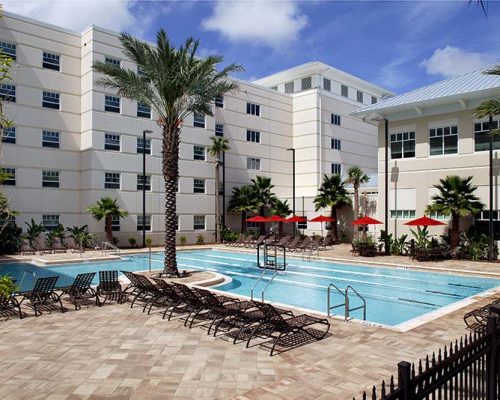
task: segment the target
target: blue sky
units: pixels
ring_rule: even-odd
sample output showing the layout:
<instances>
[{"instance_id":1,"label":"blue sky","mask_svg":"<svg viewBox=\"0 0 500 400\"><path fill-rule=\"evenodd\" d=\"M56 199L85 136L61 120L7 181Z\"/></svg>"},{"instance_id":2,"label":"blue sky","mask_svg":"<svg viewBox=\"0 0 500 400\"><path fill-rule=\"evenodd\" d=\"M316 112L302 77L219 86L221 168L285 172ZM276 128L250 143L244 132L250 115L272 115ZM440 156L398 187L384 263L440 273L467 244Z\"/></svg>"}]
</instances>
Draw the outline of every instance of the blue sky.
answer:
<instances>
[{"instance_id":1,"label":"blue sky","mask_svg":"<svg viewBox=\"0 0 500 400\"><path fill-rule=\"evenodd\" d=\"M373 1L313 1L303 2L281 1L157 1L153 2L129 0L84 1L5 0L4 5L6 10L80 31L92 23L116 31L127 31L154 42L156 31L162 26L177 45L190 35L201 40L201 55L214 54L224 55L225 61L242 64L246 72L237 75L243 79L254 79L310 61L321 61L396 92L400 93L500 61L500 2L488 0L488 19L475 3L469 5L468 1L389 1L385 2Z\"/></svg>"}]
</instances>

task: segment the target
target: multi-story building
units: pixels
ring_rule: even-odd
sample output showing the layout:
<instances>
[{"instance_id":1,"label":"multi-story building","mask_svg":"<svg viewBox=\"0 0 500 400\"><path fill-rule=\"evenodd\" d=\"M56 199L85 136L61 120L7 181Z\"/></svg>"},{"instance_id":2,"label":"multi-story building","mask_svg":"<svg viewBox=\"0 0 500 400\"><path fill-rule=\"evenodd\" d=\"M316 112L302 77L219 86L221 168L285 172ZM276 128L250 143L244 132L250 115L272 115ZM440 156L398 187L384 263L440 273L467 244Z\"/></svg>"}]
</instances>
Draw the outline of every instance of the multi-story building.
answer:
<instances>
[{"instance_id":1,"label":"multi-story building","mask_svg":"<svg viewBox=\"0 0 500 400\"><path fill-rule=\"evenodd\" d=\"M379 218L383 220L385 216L385 204L388 204L388 231L397 235L409 232L404 223L423 214L433 195L437 193L436 184L448 175L473 176L473 184L478 187L476 194L489 209L489 126L488 119L478 119L474 117L474 110L483 100L500 97L500 77L486 74L484 70L473 72L393 97L356 111L352 114L370 120L379 120L378 148L379 194L378 212ZM500 150L500 138L494 137L494 209L495 239L500 240L498 166L498 150ZM384 120L388 120L388 198L385 200L385 158L386 124ZM488 232L488 211L475 216L477 227L484 232ZM472 218L462 219L462 228L466 228L472 222ZM443 227L430 228L433 234L442 234ZM498 127L500 116L495 116L493 120L494 127ZM447 218L440 215L431 215L447 222Z\"/></svg>"},{"instance_id":2,"label":"multi-story building","mask_svg":"<svg viewBox=\"0 0 500 400\"><path fill-rule=\"evenodd\" d=\"M6 12L0 23L0 48L15 59L11 69L11 81L0 86L0 95L11 100L6 105L6 112L16 125L4 135L2 165L12 176L3 189L11 200L13 208L20 212L16 222L21 226L32 218L43 223L49 229L61 223L67 226L87 224L92 232L101 233L104 227L85 212L86 208L104 196L116 198L121 207L129 211L129 217L113 222L113 228L122 245L131 237L139 238L143 225L158 244L163 238L164 189L161 168L160 130L155 121L155 114L148 106L123 98L94 84L98 75L92 68L93 61L101 61L133 69L138 68L125 57L121 49L118 34L93 26L79 33ZM180 152L180 176L178 194L178 233L192 242L200 233L210 242L214 228L214 197L218 192L228 198L233 187L247 184L257 175L270 176L280 198L292 199L292 153L286 149L295 148L297 178L296 189L296 213L312 212L312 199L324 173L344 173L350 165L359 165L369 172L376 172L376 128L349 114L360 106L378 101L388 91L321 63L311 63L253 82L237 81L239 88L214 102L213 116L191 115L183 124ZM213 135L227 137L231 149L225 156L225 193L214 187L214 161L206 152ZM143 130L152 131L146 141L146 177L142 172ZM228 214L225 222L237 230L240 218ZM142 216L142 185L146 186L146 218ZM290 80L301 90L289 90Z\"/></svg>"}]
</instances>

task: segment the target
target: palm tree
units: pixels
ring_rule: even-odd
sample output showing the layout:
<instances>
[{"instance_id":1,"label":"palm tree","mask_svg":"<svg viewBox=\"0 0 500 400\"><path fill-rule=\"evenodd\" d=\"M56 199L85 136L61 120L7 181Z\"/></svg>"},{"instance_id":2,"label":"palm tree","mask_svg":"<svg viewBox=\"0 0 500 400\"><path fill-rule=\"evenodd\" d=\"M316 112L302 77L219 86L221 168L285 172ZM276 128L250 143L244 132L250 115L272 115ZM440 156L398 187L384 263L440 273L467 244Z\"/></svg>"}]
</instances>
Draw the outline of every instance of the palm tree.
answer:
<instances>
[{"instance_id":1,"label":"palm tree","mask_svg":"<svg viewBox=\"0 0 500 400\"><path fill-rule=\"evenodd\" d=\"M452 250L457 247L459 243L459 221L460 217L464 217L478 213L484 209L484 205L474 193L478 187L471 184L472 176L464 178L455 175L440 179L440 184L433 186L440 192L431 198L433 203L426 208L427 213L437 212L446 216L451 216L451 229L450 234Z\"/></svg>"},{"instance_id":2,"label":"palm tree","mask_svg":"<svg viewBox=\"0 0 500 400\"><path fill-rule=\"evenodd\" d=\"M226 151L230 150L230 147L226 138L213 136L210 138L212 143L208 150L209 154L215 157L215 214L216 236L216 242L221 241L221 232L220 209L219 202L220 198L219 191L220 170L220 166L223 161L223 156Z\"/></svg>"},{"instance_id":3,"label":"palm tree","mask_svg":"<svg viewBox=\"0 0 500 400\"><path fill-rule=\"evenodd\" d=\"M246 185L239 187L234 187L231 200L230 199L228 210L241 213L241 233L246 232L246 223L245 221L249 212L252 212L255 208L254 202L252 196L253 193L252 186L248 185Z\"/></svg>"},{"instance_id":4,"label":"palm tree","mask_svg":"<svg viewBox=\"0 0 500 400\"><path fill-rule=\"evenodd\" d=\"M341 176L337 174L330 175L324 174L323 181L318 191L318 195L314 198L315 210L317 211L322 208L331 207L331 217L335 219L332 223L332 232L335 239L338 239L337 216L337 210L345 206L351 206L351 200L348 196L348 193L345 187L345 182L342 181Z\"/></svg>"},{"instance_id":5,"label":"palm tree","mask_svg":"<svg viewBox=\"0 0 500 400\"><path fill-rule=\"evenodd\" d=\"M282 201L278 199L276 200L275 200L271 208L272 213L273 215L277 215L284 218L288 216L292 211L289 204L288 205L288 200L286 200ZM283 222L279 222L279 225L278 232L280 236L283 234Z\"/></svg>"},{"instance_id":6,"label":"palm tree","mask_svg":"<svg viewBox=\"0 0 500 400\"><path fill-rule=\"evenodd\" d=\"M252 185L252 197L255 209L254 209L259 215L264 217L267 209L271 208L273 204L278 200L272 190L274 187L271 182L271 178L257 175L255 179L251 179ZM265 234L265 224L261 222L260 227L260 235Z\"/></svg>"},{"instance_id":7,"label":"palm tree","mask_svg":"<svg viewBox=\"0 0 500 400\"><path fill-rule=\"evenodd\" d=\"M87 212L91 214L98 222L104 219L105 225L105 230L106 240L111 243L113 239L112 226L112 218L125 218L129 213L125 210L121 209L117 203L117 200L109 197L103 197L94 204L88 207Z\"/></svg>"},{"instance_id":8,"label":"palm tree","mask_svg":"<svg viewBox=\"0 0 500 400\"><path fill-rule=\"evenodd\" d=\"M150 105L158 115L157 122L162 132L162 165L165 187L165 252L164 271L167 276L178 276L176 257L176 194L179 172L179 148L182 123L191 114L195 112L212 116L212 104L215 98L237 88L237 84L227 79L230 73L242 70L241 66L232 63L218 71L216 66L224 60L219 56L209 56L201 59L197 54L200 42L189 38L177 50L170 42L163 28L157 34L155 46L138 40L125 33L121 34L120 39L125 56L136 64L141 73L101 62L94 62L94 70L106 75L97 81L97 85L117 91L118 95Z\"/></svg>"},{"instance_id":9,"label":"palm tree","mask_svg":"<svg viewBox=\"0 0 500 400\"><path fill-rule=\"evenodd\" d=\"M359 218L359 187L363 184L367 183L369 180L369 178L359 166L353 166L348 169L346 183L352 184L354 191L354 218L355 220ZM359 235L359 230L355 230L356 237L360 236Z\"/></svg>"}]
</instances>

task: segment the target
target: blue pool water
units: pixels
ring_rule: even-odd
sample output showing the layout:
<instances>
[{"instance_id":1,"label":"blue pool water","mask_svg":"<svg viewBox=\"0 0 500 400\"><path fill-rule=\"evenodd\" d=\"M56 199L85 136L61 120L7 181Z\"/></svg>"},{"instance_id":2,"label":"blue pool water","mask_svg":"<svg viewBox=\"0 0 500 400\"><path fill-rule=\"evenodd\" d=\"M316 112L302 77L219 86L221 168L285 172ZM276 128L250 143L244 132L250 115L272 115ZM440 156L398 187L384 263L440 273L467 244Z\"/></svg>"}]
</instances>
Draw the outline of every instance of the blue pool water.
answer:
<instances>
[{"instance_id":1,"label":"blue pool water","mask_svg":"<svg viewBox=\"0 0 500 400\"><path fill-rule=\"evenodd\" d=\"M326 288L331 282L343 290L350 284L367 300L367 321L393 326L455 302L500 285L500 280L440 273L433 273L403 269L344 264L319 261L311 262L289 257L287 270L279 273L266 292L266 300L297 306L326 313ZM249 296L252 288L262 271L256 267L256 254L215 250L179 251L177 255L179 269L205 269L219 272L232 278L231 282L217 286L218 290ZM35 271L36 277L56 275L60 275L58 286L70 285L77 273L112 269L132 271L148 270L148 255L126 256L120 261L61 265L57 266L39 267L24 263L16 263L0 264L0 275L7 274L21 282L24 270ZM152 253L152 269L162 269L163 253ZM267 277L261 281L254 293L258 299L272 272L268 272ZM33 284L32 276L27 274L22 284L21 290L29 290ZM332 300L334 304L343 303L340 294L334 294ZM350 313L353 318L362 318L362 310ZM352 295L351 306L355 307L361 303ZM334 312L343 316L343 307Z\"/></svg>"}]
</instances>

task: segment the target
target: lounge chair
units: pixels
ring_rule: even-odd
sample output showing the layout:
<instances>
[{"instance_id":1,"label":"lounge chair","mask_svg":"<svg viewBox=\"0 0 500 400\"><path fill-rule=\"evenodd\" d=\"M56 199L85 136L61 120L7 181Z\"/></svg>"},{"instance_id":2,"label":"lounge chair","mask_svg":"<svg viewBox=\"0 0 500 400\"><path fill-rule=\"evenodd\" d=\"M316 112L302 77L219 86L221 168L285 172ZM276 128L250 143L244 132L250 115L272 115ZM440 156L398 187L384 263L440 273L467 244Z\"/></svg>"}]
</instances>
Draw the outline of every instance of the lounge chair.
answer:
<instances>
[{"instance_id":1,"label":"lounge chair","mask_svg":"<svg viewBox=\"0 0 500 400\"><path fill-rule=\"evenodd\" d=\"M253 235L251 234L247 236L242 241L237 243L236 246L237 247L249 247L254 240L255 240Z\"/></svg>"},{"instance_id":2,"label":"lounge chair","mask_svg":"<svg viewBox=\"0 0 500 400\"><path fill-rule=\"evenodd\" d=\"M244 246L247 247L256 248L265 241L266 237L265 235L260 235L259 237L248 244Z\"/></svg>"},{"instance_id":3,"label":"lounge chair","mask_svg":"<svg viewBox=\"0 0 500 400\"><path fill-rule=\"evenodd\" d=\"M298 252L300 252L310 250L313 244L313 240L308 236L307 236L295 247L295 251Z\"/></svg>"},{"instance_id":4,"label":"lounge chair","mask_svg":"<svg viewBox=\"0 0 500 400\"><path fill-rule=\"evenodd\" d=\"M335 240L333 236L331 235L327 235L327 236L323 238L319 247L319 250L324 250L333 249L334 243L335 245Z\"/></svg>"},{"instance_id":5,"label":"lounge chair","mask_svg":"<svg viewBox=\"0 0 500 400\"><path fill-rule=\"evenodd\" d=\"M72 285L67 287L61 288L62 292L62 295L69 295L68 301L74 304L75 310L80 310L83 303L88 303L90 299L95 299L94 301L97 306L99 306L99 299L95 290L91 287L92 281L97 273L91 272L77 275Z\"/></svg>"},{"instance_id":6,"label":"lounge chair","mask_svg":"<svg viewBox=\"0 0 500 400\"><path fill-rule=\"evenodd\" d=\"M227 246L233 247L238 245L240 243L245 239L245 235L242 233L240 233L238 237L233 241L226 241L224 244Z\"/></svg>"},{"instance_id":7,"label":"lounge chair","mask_svg":"<svg viewBox=\"0 0 500 400\"><path fill-rule=\"evenodd\" d=\"M162 298L166 296L163 292L160 287L159 287L153 283L145 276L128 271L121 271L131 282L131 286L130 284L125 290L125 291L130 288L134 288L133 289L131 294L134 296L130 307L132 308L137 300L144 302L143 311L144 313L146 309L151 303L149 310L151 310L152 305Z\"/></svg>"},{"instance_id":8,"label":"lounge chair","mask_svg":"<svg viewBox=\"0 0 500 400\"><path fill-rule=\"evenodd\" d=\"M174 285L167 282L160 278L152 278L165 295L164 301L161 305L166 307L163 313L163 318L164 320L169 313L168 320L172 319L173 314L184 314L192 312L193 306L189 302L184 296L182 292ZM148 314L150 313L151 307L149 308Z\"/></svg>"},{"instance_id":9,"label":"lounge chair","mask_svg":"<svg viewBox=\"0 0 500 400\"><path fill-rule=\"evenodd\" d=\"M292 237L288 235L284 235L276 244L278 246L286 246L287 243L290 242Z\"/></svg>"},{"instance_id":10,"label":"lounge chair","mask_svg":"<svg viewBox=\"0 0 500 400\"><path fill-rule=\"evenodd\" d=\"M23 297L19 303L19 307L25 300L27 306L33 309L36 317L37 317L45 311L51 312L56 308L60 309L63 314L66 310L63 306L59 295L55 291L55 286L60 276L48 277L38 278L35 283L33 290L22 293Z\"/></svg>"},{"instance_id":11,"label":"lounge chair","mask_svg":"<svg viewBox=\"0 0 500 400\"><path fill-rule=\"evenodd\" d=\"M118 271L114 270L109 271L99 271L99 284L97 287L97 293L98 297L104 297L104 301L99 300L99 306L104 305L106 301L111 300L116 300L120 305L123 301L123 291L120 283L118 279Z\"/></svg>"},{"instance_id":12,"label":"lounge chair","mask_svg":"<svg viewBox=\"0 0 500 400\"><path fill-rule=\"evenodd\" d=\"M18 314L21 320L23 318L23 314L21 310L20 305L15 296L15 292L14 290L9 294L5 295L5 294L0 293L0 316L9 318L9 316ZM17 281L13 281L14 285Z\"/></svg>"},{"instance_id":13,"label":"lounge chair","mask_svg":"<svg viewBox=\"0 0 500 400\"><path fill-rule=\"evenodd\" d=\"M467 328L472 331L479 331L485 328L487 323L487 318L490 313L490 306L500 304L500 298L486 305L473 310L469 312L465 313L463 318Z\"/></svg>"},{"instance_id":14,"label":"lounge chair","mask_svg":"<svg viewBox=\"0 0 500 400\"><path fill-rule=\"evenodd\" d=\"M22 239L21 245L20 249L21 255L33 254L33 256L36 252L27 239Z\"/></svg>"},{"instance_id":15,"label":"lounge chair","mask_svg":"<svg viewBox=\"0 0 500 400\"><path fill-rule=\"evenodd\" d=\"M287 243L286 248L287 251L294 251L297 246L298 245L299 245L302 240L302 237L300 236L296 236Z\"/></svg>"}]
</instances>

